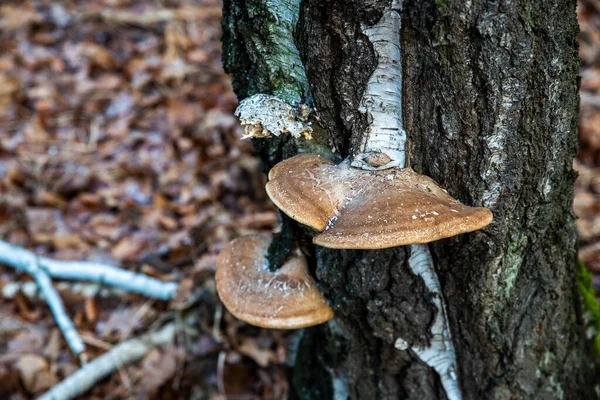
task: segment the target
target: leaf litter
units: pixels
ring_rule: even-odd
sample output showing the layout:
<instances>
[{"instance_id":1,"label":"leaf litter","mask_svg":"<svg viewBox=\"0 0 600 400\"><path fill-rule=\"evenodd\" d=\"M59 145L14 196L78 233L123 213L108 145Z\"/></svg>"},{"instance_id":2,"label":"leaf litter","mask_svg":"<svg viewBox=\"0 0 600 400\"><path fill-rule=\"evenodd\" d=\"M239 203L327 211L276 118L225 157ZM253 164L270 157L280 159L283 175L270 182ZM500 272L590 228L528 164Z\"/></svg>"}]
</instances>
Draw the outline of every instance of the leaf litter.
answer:
<instances>
[{"instance_id":1,"label":"leaf litter","mask_svg":"<svg viewBox=\"0 0 600 400\"><path fill-rule=\"evenodd\" d=\"M579 174L575 188L574 209L578 217L577 226L580 244L579 257L593 273L592 281L596 289L596 293L600 294L600 33L600 2L592 0L579 0L577 12L581 30L579 37L581 65L580 75L581 79L579 127L579 139L580 147L574 165Z\"/></svg>"},{"instance_id":2,"label":"leaf litter","mask_svg":"<svg viewBox=\"0 0 600 400\"><path fill-rule=\"evenodd\" d=\"M140 295L97 290L83 297L76 283L57 283L68 312L87 345L87 356L90 361L126 339L156 329L169 320L180 321L176 343L151 350L140 362L124 366L81 398L188 398L217 399L222 394L248 399L286 398L284 365L289 333L261 330L235 320L221 307L213 285L216 256L223 246L236 236L274 230L278 219L264 191L265 178L249 141L239 141L243 131L233 114L238 103L220 63L221 5L218 0L179 0L155 3L133 0L64 1L12 0L0 5L0 238L54 259L103 261L162 279L181 282L181 290L172 302L149 301ZM19 292L31 279L0 266L0 293L10 286L11 297L0 298L0 398L31 399L76 370L81 364L71 356L43 300L34 292ZM219 354L225 354L222 371L218 372Z\"/></svg>"}]
</instances>

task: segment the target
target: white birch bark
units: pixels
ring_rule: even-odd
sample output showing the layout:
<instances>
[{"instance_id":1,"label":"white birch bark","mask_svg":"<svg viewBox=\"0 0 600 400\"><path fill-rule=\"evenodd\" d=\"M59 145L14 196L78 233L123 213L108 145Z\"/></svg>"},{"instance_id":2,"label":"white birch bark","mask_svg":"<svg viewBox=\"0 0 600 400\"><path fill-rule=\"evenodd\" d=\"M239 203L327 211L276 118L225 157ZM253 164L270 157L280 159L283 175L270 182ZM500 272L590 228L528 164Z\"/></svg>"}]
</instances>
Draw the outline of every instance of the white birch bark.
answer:
<instances>
[{"instance_id":1,"label":"white birch bark","mask_svg":"<svg viewBox=\"0 0 600 400\"><path fill-rule=\"evenodd\" d=\"M437 313L434 322L431 327L432 338L429 346L425 347L417 346L412 346L411 350L415 352L422 361L436 371L440 377L441 383L449 400L461 400L462 398L456 374L456 359L454 347L452 341L446 309L442 296L440 284L435 271L430 253L426 245L420 244L411 245L411 255L409 259L409 266L414 274L420 276L431 293L433 302L437 309ZM409 347L407 342L400 337L396 342L395 347L400 350L407 350Z\"/></svg>"},{"instance_id":2,"label":"white birch bark","mask_svg":"<svg viewBox=\"0 0 600 400\"><path fill-rule=\"evenodd\" d=\"M403 128L402 119L402 76L400 38L401 20L400 12L401 6L400 1L393 1L391 8L386 10L378 23L363 30L373 45L374 49L377 54L378 64L371 76L363 96L359 111L367 114L369 124L367 130L362 137L359 146L355 151L351 165L365 170L380 170L395 167L403 168L405 164L405 158L406 134Z\"/></svg>"}]
</instances>

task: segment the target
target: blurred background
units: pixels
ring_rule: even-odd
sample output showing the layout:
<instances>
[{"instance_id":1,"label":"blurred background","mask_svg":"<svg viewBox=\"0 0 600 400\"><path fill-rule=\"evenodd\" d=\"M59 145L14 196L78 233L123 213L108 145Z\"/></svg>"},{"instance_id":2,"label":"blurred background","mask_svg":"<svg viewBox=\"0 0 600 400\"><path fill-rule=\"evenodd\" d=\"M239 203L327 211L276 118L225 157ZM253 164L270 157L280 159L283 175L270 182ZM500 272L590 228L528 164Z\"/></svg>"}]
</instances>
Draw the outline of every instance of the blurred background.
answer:
<instances>
[{"instance_id":1,"label":"blurred background","mask_svg":"<svg viewBox=\"0 0 600 400\"><path fill-rule=\"evenodd\" d=\"M87 345L87 357L92 360L122 342L175 319L179 327L176 343L151 350L140 362L123 366L80 398L91 399L280 399L286 397L285 362L290 333L258 329L237 321L221 307L213 283L216 255L229 240L242 235L272 230L277 226L276 212L264 193L265 178L249 141L239 141L242 131L233 115L237 102L220 62L220 2L216 0L81 0L77 1L19 0L0 2L0 238L43 255L64 260L97 260L163 279L182 282L179 297L169 302L150 300L139 295L106 293L87 297L81 285L60 283L57 287L69 313ZM79 367L79 360L72 357L44 301L26 287L29 277L0 266L0 399L28 399L44 392ZM579 173L574 208L579 217L580 257L593 273L593 283L600 288L600 0L579 0L581 75L580 150L574 164Z\"/></svg>"}]
</instances>

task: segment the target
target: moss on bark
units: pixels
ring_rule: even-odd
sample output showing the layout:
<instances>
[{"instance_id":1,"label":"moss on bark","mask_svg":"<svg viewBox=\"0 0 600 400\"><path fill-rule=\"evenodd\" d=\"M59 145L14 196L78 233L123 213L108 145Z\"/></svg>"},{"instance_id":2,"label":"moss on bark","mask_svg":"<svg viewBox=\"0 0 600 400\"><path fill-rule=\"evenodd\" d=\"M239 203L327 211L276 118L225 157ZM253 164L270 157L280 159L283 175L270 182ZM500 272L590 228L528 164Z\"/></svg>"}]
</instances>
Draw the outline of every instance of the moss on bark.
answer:
<instances>
[{"instance_id":1,"label":"moss on bark","mask_svg":"<svg viewBox=\"0 0 600 400\"><path fill-rule=\"evenodd\" d=\"M593 342L594 355L597 359L600 358L600 306L596 297L596 292L592 284L592 276L590 272L583 262L579 261L578 266L577 284L578 284L579 293L582 299L583 316L586 326L586 335L589 340Z\"/></svg>"}]
</instances>

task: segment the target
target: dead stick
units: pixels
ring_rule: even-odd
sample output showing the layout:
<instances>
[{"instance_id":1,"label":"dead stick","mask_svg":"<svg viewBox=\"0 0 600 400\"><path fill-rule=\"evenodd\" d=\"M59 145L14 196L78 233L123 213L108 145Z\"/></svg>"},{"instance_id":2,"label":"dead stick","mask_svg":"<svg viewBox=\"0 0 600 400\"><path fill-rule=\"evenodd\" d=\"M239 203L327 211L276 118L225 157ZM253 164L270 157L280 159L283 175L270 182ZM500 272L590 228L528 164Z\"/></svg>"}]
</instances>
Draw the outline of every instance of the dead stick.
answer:
<instances>
[{"instance_id":1,"label":"dead stick","mask_svg":"<svg viewBox=\"0 0 600 400\"><path fill-rule=\"evenodd\" d=\"M178 284L174 282L164 282L150 277L113 266L94 262L78 261L59 261L44 257L38 257L33 253L21 247L12 245L0 240L0 263L7 265L21 272L26 272L26 266L31 264L38 260L40 268L44 270L50 277L71 280L82 280L96 282L125 290L142 294L148 297L168 300L172 298L177 290Z\"/></svg>"},{"instance_id":2,"label":"dead stick","mask_svg":"<svg viewBox=\"0 0 600 400\"><path fill-rule=\"evenodd\" d=\"M158 331L146 334L138 338L133 338L114 347L106 353L90 362L68 377L37 399L40 400L69 400L81 395L94 386L97 382L111 373L121 365L125 365L140 359L153 348L159 345L171 342L174 338L176 330L174 323L170 323L162 328Z\"/></svg>"}]
</instances>

